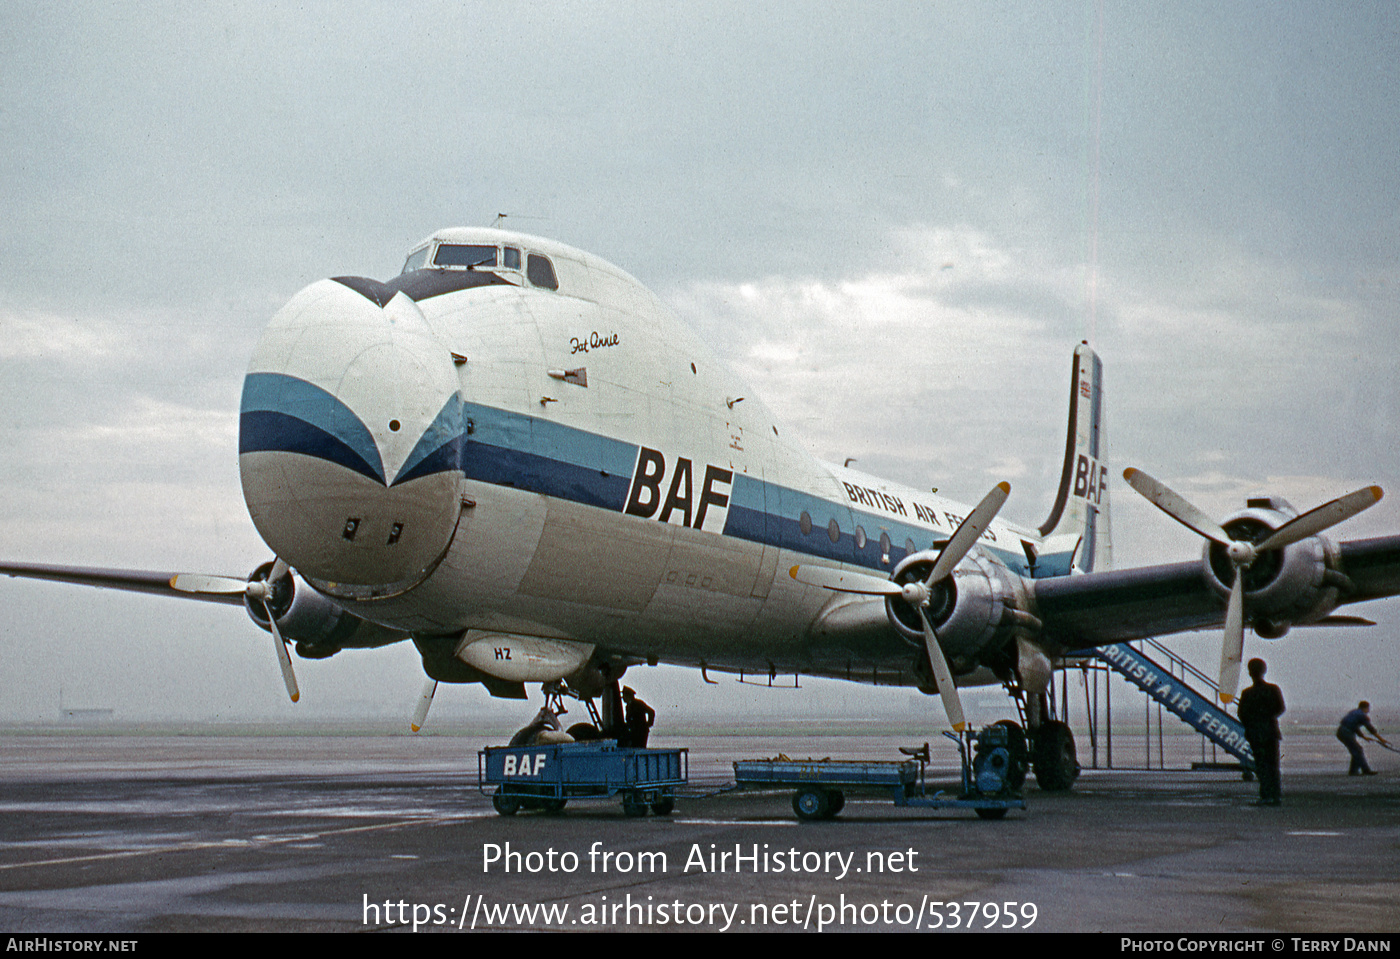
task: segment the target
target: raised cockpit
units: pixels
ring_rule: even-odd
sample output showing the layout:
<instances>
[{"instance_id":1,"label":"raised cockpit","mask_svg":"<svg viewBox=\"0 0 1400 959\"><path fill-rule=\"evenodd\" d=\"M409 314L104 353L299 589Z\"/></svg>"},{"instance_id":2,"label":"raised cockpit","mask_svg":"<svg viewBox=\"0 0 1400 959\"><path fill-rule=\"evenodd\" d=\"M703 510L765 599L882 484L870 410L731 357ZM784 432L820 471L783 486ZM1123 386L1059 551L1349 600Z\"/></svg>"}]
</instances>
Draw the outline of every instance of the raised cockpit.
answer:
<instances>
[{"instance_id":1,"label":"raised cockpit","mask_svg":"<svg viewBox=\"0 0 1400 959\"><path fill-rule=\"evenodd\" d=\"M400 275L423 269L454 270L486 270L500 274L513 273L524 278L533 287L554 291L560 288L553 264L548 256L504 242L497 244L467 243L454 243L435 238L409 253Z\"/></svg>"}]
</instances>

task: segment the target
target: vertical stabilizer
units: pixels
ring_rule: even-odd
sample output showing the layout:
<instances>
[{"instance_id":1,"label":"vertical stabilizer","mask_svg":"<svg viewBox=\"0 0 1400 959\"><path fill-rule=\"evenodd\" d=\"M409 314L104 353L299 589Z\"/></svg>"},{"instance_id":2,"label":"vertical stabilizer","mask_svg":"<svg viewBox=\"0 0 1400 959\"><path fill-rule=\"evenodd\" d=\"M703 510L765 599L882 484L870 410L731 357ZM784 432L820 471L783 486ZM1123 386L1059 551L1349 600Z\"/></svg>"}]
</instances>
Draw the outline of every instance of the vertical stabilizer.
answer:
<instances>
[{"instance_id":1,"label":"vertical stabilizer","mask_svg":"<svg viewBox=\"0 0 1400 959\"><path fill-rule=\"evenodd\" d=\"M1085 342L1075 349L1073 360L1068 426L1063 470L1055 502L1050 515L1038 530L1045 539L1041 552L1047 557L1073 550L1073 571L1082 572L1109 569L1112 565L1106 436L1103 417L1102 364L1094 352Z\"/></svg>"}]
</instances>

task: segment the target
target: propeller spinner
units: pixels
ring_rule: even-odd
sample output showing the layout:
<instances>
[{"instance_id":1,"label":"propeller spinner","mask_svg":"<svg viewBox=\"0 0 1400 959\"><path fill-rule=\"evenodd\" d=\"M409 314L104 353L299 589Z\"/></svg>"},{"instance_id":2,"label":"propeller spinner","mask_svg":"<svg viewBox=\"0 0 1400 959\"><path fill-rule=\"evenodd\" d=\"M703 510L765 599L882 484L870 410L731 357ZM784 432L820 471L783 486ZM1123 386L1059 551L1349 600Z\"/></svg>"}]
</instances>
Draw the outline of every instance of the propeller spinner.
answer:
<instances>
[{"instance_id":1,"label":"propeller spinner","mask_svg":"<svg viewBox=\"0 0 1400 959\"><path fill-rule=\"evenodd\" d=\"M1372 506L1382 498L1383 492L1379 486L1369 486L1333 500L1286 522L1257 543L1242 539L1234 539L1217 523L1188 501L1156 479L1137 469L1128 468L1123 475L1130 486L1168 515L1203 537L1223 547L1233 568L1233 578L1227 608L1222 649L1218 695L1226 705L1235 699L1243 653L1244 605L1244 575L1264 553L1280 549L1319 533L1352 517Z\"/></svg>"},{"instance_id":2,"label":"propeller spinner","mask_svg":"<svg viewBox=\"0 0 1400 959\"><path fill-rule=\"evenodd\" d=\"M792 566L789 574L795 581L836 591L865 595L898 596L918 610L923 629L925 643L946 714L955 731L961 732L968 726L948 663L927 612L934 586L949 576L995 518L1009 496L1010 485L1004 481L992 489L963 521L944 545L926 580L901 584L865 574L812 566Z\"/></svg>"}]
</instances>

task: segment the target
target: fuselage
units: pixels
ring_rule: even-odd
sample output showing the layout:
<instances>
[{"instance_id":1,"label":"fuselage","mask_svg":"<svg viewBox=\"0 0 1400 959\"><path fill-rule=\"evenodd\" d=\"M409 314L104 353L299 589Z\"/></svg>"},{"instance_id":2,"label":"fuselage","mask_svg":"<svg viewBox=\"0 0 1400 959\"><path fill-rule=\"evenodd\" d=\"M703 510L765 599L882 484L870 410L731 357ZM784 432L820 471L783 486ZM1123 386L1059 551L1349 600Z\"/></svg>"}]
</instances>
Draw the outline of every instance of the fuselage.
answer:
<instances>
[{"instance_id":1,"label":"fuselage","mask_svg":"<svg viewBox=\"0 0 1400 959\"><path fill-rule=\"evenodd\" d=\"M786 574L794 562L842 564L888 575L905 557L945 541L969 509L936 496L820 461L641 283L595 256L539 237L479 228L442 230L413 249L402 275L384 284L360 278L325 279L303 290L273 318L250 363L243 399L240 456L246 500L261 536L313 587L362 618L417 636L457 636L473 630L558 640L632 659L759 671L798 671L869 679L862 671L907 669L918 649L870 611L871 601L797 583ZM1067 572L1073 550L1047 553L1039 532L998 520L984 533L974 561L1016 578ZM823 632L823 616L865 616L870 628Z\"/></svg>"}]
</instances>

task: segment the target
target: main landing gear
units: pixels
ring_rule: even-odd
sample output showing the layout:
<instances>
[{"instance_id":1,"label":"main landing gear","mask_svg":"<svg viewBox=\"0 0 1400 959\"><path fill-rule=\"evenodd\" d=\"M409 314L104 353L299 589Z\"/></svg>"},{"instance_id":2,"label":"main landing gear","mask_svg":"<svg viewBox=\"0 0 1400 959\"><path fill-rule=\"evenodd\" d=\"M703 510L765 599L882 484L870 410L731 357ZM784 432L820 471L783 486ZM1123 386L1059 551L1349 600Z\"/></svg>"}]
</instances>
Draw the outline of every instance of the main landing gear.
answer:
<instances>
[{"instance_id":1,"label":"main landing gear","mask_svg":"<svg viewBox=\"0 0 1400 959\"><path fill-rule=\"evenodd\" d=\"M563 700L566 695L582 702L589 715L589 720L571 724L565 731L576 742L592 742L602 740L617 740L623 738L625 730L625 719L619 680L611 677L603 687L601 714L593 698L584 696L574 691L561 681L543 686L546 707L562 717L567 711Z\"/></svg>"},{"instance_id":2,"label":"main landing gear","mask_svg":"<svg viewBox=\"0 0 1400 959\"><path fill-rule=\"evenodd\" d=\"M1058 720L1049 720L1042 723L1038 729L1032 731L1032 758L1034 774L1039 788L1049 792L1061 792L1070 790L1080 771L1073 734L1068 725Z\"/></svg>"},{"instance_id":3,"label":"main landing gear","mask_svg":"<svg viewBox=\"0 0 1400 959\"><path fill-rule=\"evenodd\" d=\"M1064 792L1071 789L1080 772L1074 737L1071 729L1066 723L1054 718L1052 710L1053 699L1045 693L1028 694L1016 685L1008 684L1008 691L1014 699L1025 726L1023 741L1029 751L1030 762L1038 787L1045 792Z\"/></svg>"}]
</instances>

